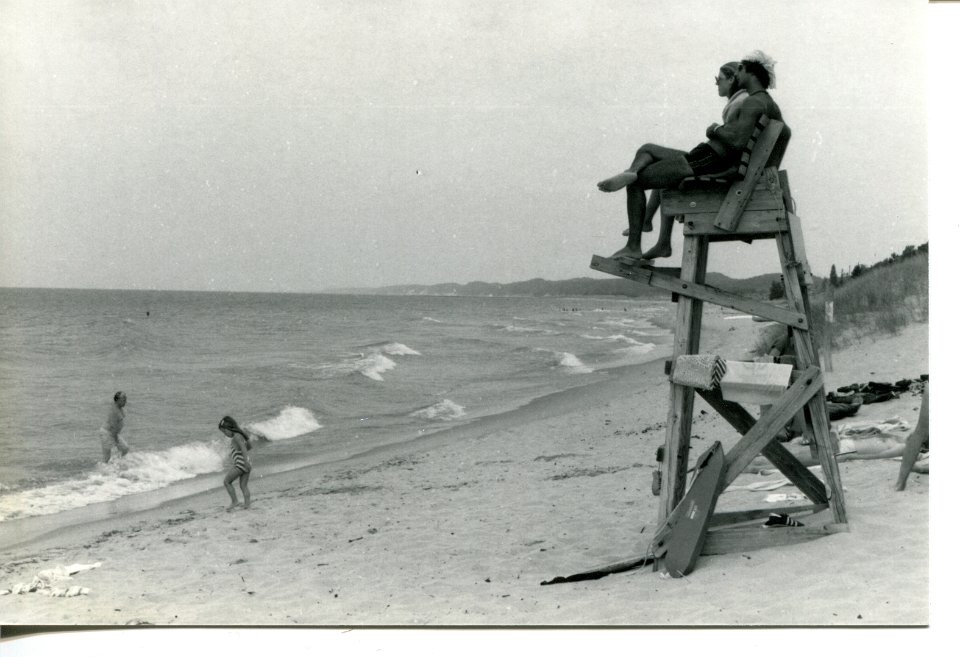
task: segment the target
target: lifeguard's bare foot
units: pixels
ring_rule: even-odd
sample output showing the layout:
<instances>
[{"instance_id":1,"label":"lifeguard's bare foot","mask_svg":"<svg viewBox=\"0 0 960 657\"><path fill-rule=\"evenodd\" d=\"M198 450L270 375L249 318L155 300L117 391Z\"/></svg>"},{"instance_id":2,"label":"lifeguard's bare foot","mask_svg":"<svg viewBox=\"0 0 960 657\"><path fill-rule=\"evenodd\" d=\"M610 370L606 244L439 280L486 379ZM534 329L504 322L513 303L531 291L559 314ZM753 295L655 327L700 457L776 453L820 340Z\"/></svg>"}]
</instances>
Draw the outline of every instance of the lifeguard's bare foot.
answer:
<instances>
[{"instance_id":1,"label":"lifeguard's bare foot","mask_svg":"<svg viewBox=\"0 0 960 657\"><path fill-rule=\"evenodd\" d=\"M232 512L236 510L239 505L239 503L231 503L226 509L227 512Z\"/></svg>"},{"instance_id":2,"label":"lifeguard's bare foot","mask_svg":"<svg viewBox=\"0 0 960 657\"><path fill-rule=\"evenodd\" d=\"M626 259L640 260L644 259L642 251L638 248L624 247L610 256L610 258L619 260Z\"/></svg>"},{"instance_id":3,"label":"lifeguard's bare foot","mask_svg":"<svg viewBox=\"0 0 960 657\"><path fill-rule=\"evenodd\" d=\"M625 171L621 173L599 182L597 186L601 191L610 192L619 190L636 181L638 177L636 173L629 171Z\"/></svg>"},{"instance_id":4,"label":"lifeguard's bare foot","mask_svg":"<svg viewBox=\"0 0 960 657\"><path fill-rule=\"evenodd\" d=\"M664 246L657 244L641 256L644 259L650 260L658 258L669 258L672 254L672 247L668 244Z\"/></svg>"}]
</instances>

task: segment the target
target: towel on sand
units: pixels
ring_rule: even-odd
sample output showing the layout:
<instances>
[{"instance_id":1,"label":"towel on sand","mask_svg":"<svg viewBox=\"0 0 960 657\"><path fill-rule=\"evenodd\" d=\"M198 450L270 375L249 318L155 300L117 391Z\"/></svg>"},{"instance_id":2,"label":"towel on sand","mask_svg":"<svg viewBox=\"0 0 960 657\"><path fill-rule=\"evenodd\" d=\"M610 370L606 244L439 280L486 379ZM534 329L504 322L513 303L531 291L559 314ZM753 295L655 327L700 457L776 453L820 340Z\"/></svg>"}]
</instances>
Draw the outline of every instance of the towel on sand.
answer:
<instances>
[{"instance_id":1,"label":"towel on sand","mask_svg":"<svg viewBox=\"0 0 960 657\"><path fill-rule=\"evenodd\" d=\"M836 429L840 439L870 437L891 438L899 440L905 440L904 434L912 429L911 425L897 416L878 422L859 422L842 424Z\"/></svg>"},{"instance_id":2,"label":"towel on sand","mask_svg":"<svg viewBox=\"0 0 960 657\"><path fill-rule=\"evenodd\" d=\"M42 570L36 575L30 583L19 583L14 586L11 592L15 594L34 592L53 597L72 597L89 593L89 588L78 586L60 587L53 584L67 580L74 574L88 570L101 567L101 561L91 564L81 564L77 563L67 566L58 566L54 568Z\"/></svg>"}]
</instances>

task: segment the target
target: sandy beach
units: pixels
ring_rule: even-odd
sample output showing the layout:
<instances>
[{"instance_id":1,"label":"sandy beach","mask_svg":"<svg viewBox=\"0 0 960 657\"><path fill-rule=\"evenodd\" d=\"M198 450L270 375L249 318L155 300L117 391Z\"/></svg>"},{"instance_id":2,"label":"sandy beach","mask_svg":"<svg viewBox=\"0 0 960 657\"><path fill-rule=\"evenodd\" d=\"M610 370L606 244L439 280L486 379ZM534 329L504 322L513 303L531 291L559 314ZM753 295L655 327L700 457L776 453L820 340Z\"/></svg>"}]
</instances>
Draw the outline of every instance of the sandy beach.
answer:
<instances>
[{"instance_id":1,"label":"sandy beach","mask_svg":"<svg viewBox=\"0 0 960 657\"><path fill-rule=\"evenodd\" d=\"M251 479L254 506L246 511L224 513L227 497L222 487L145 511L75 527L0 553L0 589L11 589L43 570L73 564L101 564L72 576L65 584L86 587L87 594L61 598L32 593L0 595L0 622L18 625L73 625L440 626L827 626L926 625L929 621L928 476L912 474L906 492L895 493L898 460L853 460L840 463L850 530L799 545L700 558L695 571L683 579L664 578L647 567L593 581L541 586L541 582L642 553L656 523L658 499L649 491L656 447L663 443L668 387L661 360L647 365L620 370L607 382L547 397L518 410L349 460ZM928 325L916 323L897 335L872 338L833 354L833 371L825 374L828 392L848 383L916 378L928 372ZM706 311L703 351L737 359L753 342L759 323ZM691 459L716 439L732 447L738 434L698 400ZM917 420L921 397L906 393L896 400L864 406L850 421ZM723 494L719 509L763 508L766 492L739 490ZM744 474L736 484L778 478L774 475ZM791 485L775 492L797 492Z\"/></svg>"}]
</instances>

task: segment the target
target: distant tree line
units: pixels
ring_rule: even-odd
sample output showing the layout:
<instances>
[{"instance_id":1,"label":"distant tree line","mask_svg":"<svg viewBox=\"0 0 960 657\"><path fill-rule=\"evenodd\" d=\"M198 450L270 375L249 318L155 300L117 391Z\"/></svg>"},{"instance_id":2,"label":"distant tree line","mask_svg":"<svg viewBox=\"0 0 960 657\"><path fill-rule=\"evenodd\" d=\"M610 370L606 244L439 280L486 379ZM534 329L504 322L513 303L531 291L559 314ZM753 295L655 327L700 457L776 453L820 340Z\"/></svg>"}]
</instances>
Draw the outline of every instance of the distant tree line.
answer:
<instances>
[{"instance_id":1,"label":"distant tree line","mask_svg":"<svg viewBox=\"0 0 960 657\"><path fill-rule=\"evenodd\" d=\"M835 288L840 287L849 280L858 278L868 272L875 269L889 266L920 255L926 255L928 252L928 241L918 246L910 245L906 246L900 254L893 253L887 258L870 266L866 266L858 263L849 271L842 271L838 274L836 266L832 264L829 277L830 285Z\"/></svg>"}]
</instances>

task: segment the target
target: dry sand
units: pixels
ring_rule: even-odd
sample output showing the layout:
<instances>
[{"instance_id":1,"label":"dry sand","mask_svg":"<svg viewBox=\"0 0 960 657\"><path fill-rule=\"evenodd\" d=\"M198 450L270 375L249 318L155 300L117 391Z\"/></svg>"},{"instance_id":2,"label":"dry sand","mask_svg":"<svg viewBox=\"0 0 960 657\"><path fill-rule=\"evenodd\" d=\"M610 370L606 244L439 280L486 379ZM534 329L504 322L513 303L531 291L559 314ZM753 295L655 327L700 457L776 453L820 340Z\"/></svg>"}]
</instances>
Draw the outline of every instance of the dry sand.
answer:
<instances>
[{"instance_id":1,"label":"dry sand","mask_svg":"<svg viewBox=\"0 0 960 657\"><path fill-rule=\"evenodd\" d=\"M360 458L251 480L253 508L224 514L226 496L222 488L139 513L72 529L1 553L0 590L30 579L40 570L66 564L101 562L101 567L75 575L69 583L90 588L87 595L61 599L32 593L0 596L0 620L6 624L113 625L143 622L159 625L648 626L925 625L928 621L928 476L912 475L905 493L893 492L898 460L850 461L840 464L851 531L794 546L704 557L686 579L664 579L648 567L591 581L544 586L540 582L638 554L645 546L660 501L649 492L656 446L663 442L668 390L661 361L620 371L610 382L556 395L514 412ZM826 374L828 391L847 383L915 378L928 371L926 324L834 353L834 371ZM706 311L704 349L734 359L751 343L760 324ZM730 447L737 439L735 431L698 400L692 458L715 438ZM863 407L853 421L882 420L896 415L914 425L921 398L905 394L900 400ZM766 493L735 491L721 496L724 508L761 508ZM737 484L761 480L761 475L742 475Z\"/></svg>"}]
</instances>

